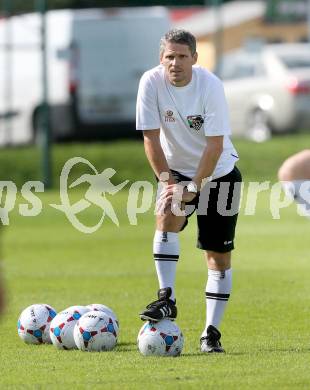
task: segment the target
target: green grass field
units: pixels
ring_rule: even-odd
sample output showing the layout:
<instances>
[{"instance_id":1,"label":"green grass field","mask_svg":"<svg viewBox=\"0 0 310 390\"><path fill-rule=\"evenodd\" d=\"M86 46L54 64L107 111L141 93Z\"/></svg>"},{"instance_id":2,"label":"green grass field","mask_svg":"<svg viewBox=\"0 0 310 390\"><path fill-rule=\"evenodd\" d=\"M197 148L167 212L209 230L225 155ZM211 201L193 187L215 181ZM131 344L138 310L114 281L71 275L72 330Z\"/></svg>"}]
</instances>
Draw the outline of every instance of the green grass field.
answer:
<instances>
[{"instance_id":1,"label":"green grass field","mask_svg":"<svg viewBox=\"0 0 310 390\"><path fill-rule=\"evenodd\" d=\"M179 314L177 322L184 334L185 344L181 358L142 357L137 350L136 337L142 323L136 314L154 297L158 287L152 258L153 210L138 216L138 225L130 225L126 211L128 192L124 191L110 198L119 218L120 229L106 219L96 233L86 235L73 228L63 214L47 205L59 202L59 192L55 190L38 195L43 203L43 211L38 217L20 217L17 205L26 201L19 196L14 210L10 215L10 226L4 228L3 237L4 268L8 293L7 311L0 324L0 389L128 389L310 389L310 334L309 330L310 304L310 276L309 243L310 221L297 215L295 204L283 210L280 219L272 219L269 207L269 192L259 194L256 216L244 216L244 201L240 217L233 261L233 292L221 327L223 345L228 353L218 356L200 354L199 349L199 337L205 321L204 289L207 273L201 252L195 248L196 230L194 217L187 229L181 235L181 258L179 262L176 286ZM113 308L118 315L121 325L119 342L114 351L102 353L85 353L77 351L58 351L52 345L32 346L24 344L17 335L16 323L20 312L28 305L41 302L49 303L59 311L73 304L103 303ZM239 146L246 153L241 165L246 179L274 180L281 158L309 144L310 137L300 136L272 140L269 144L253 145L241 140ZM93 205L83 214L83 222L96 223L101 211ZM143 146L132 143L132 149L128 146L122 157L125 171L130 169L130 154ZM72 195L75 200L81 199L85 192L77 191ZM83 147L67 146L73 150L83 156ZM85 156L91 160L91 145L87 145ZM99 147L108 153L108 146L95 145L96 154ZM140 165L136 155L133 162L135 169ZM139 176L135 170L133 177Z\"/></svg>"}]
</instances>

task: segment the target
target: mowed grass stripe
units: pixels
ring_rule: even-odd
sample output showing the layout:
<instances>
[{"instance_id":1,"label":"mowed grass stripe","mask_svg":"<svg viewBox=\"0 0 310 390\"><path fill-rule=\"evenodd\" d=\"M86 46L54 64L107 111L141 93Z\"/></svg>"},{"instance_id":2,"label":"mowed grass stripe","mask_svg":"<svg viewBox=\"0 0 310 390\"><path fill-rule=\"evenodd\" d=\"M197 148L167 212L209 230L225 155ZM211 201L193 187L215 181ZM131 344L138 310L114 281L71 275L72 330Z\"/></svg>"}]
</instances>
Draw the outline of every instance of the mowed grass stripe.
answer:
<instances>
[{"instance_id":1,"label":"mowed grass stripe","mask_svg":"<svg viewBox=\"0 0 310 390\"><path fill-rule=\"evenodd\" d=\"M6 229L4 236L5 267L9 292L9 306L1 327L1 372L0 385L18 387L68 388L73 385L79 388L143 388L147 382L149 388L226 388L230 389L251 388L306 388L310 380L308 365L310 355L308 327L309 263L305 260L308 252L307 233L310 222L298 216L294 205L284 211L281 220L273 220L265 211L269 193L260 195L256 217L241 215L238 231L237 249L234 253L234 283L232 295L222 327L223 343L228 353L224 356L206 356L199 353L199 337L204 324L205 314L204 291L206 272L201 251L195 249L196 231L194 218L185 232L181 234L181 255L178 267L177 294L179 313L178 323L185 335L185 345L182 357L174 359L162 358L143 358L136 349L137 333L142 324L137 315L140 309L153 298L157 289L157 284L152 256L153 214L152 210L138 218L138 226L131 226L123 213L127 198L126 190L112 198L118 215L123 215L120 229L105 219L100 231L87 236L75 230L61 213L48 207L49 203L57 202L58 192L54 191L40 196L44 203L43 214L34 218L20 217L15 211L11 218L11 226ZM119 344L113 352L92 354L75 351L58 351L52 346L27 346L17 337L16 322L21 309L35 302L46 302L60 310L70 305L100 302L112 307L119 317L121 325ZM74 197L82 197L84 192L77 192Z\"/></svg>"},{"instance_id":2,"label":"mowed grass stripe","mask_svg":"<svg viewBox=\"0 0 310 390\"><path fill-rule=\"evenodd\" d=\"M49 203L59 203L59 194L56 190L37 195L43 200L43 212L37 217L20 217L17 208L10 214L10 226L4 228L3 240L4 266L8 290L8 307L0 328L1 343L0 354L0 389L19 388L68 389L73 386L78 389L162 389L308 389L310 381L308 365L310 356L309 307L310 284L309 239L310 221L297 216L295 204L280 211L281 220L273 219L269 209L269 191L259 194L255 216L247 216L241 211L235 250L233 254L233 290L221 329L226 356L204 356L199 351L199 338L205 322L205 308L204 291L207 273L201 251L196 249L196 225L193 217L186 231L181 234L181 249L176 286L179 314L177 322L185 335L185 346L181 358L145 358L137 351L136 338L142 323L137 315L144 305L156 297L157 283L152 255L152 240L154 228L153 210L138 216L138 226L130 225L126 212L128 189L110 198L120 221L120 229L107 219L96 233L88 235L76 231L62 213L49 207ZM52 346L30 346L23 344L17 335L16 325L18 316L23 308L35 302L47 302L59 310L74 304L102 303L112 307L118 315L121 324L119 343L114 351L106 353L84 353L77 351L58 351ZM242 141L238 144L241 157L240 165L246 180L275 180L277 168L282 158L309 144L309 137L303 136L276 138L267 144L255 145ZM126 160L126 171L119 162L120 172L129 172L128 156L143 147L139 143L131 148L126 142L106 145L88 145L84 150L83 146L68 145L57 147L54 152L60 168L69 154L86 156L100 170L119 161L117 152L122 154L121 162ZM97 223L101 210L92 205L81 217L85 223ZM141 175L137 168L145 163L136 155L130 176L132 181ZM83 190L73 192L71 200L76 201L84 196ZM128 177L126 173L116 178L115 184ZM148 168L143 166L147 175L152 178ZM18 197L17 204L26 202ZM104 157L99 165L100 152Z\"/></svg>"}]
</instances>

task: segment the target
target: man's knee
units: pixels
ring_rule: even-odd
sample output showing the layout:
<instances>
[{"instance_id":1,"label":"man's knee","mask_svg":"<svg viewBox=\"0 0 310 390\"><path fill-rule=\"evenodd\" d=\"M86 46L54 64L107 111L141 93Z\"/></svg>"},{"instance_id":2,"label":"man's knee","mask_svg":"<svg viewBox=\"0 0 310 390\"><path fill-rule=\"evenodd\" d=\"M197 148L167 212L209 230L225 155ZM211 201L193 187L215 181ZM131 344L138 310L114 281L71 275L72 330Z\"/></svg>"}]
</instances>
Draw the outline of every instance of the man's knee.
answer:
<instances>
[{"instance_id":1,"label":"man's knee","mask_svg":"<svg viewBox=\"0 0 310 390\"><path fill-rule=\"evenodd\" d=\"M164 231L175 232L179 232L182 228L185 222L186 218L183 216L175 216L172 212L168 212L163 215L157 216L156 221L157 230Z\"/></svg>"},{"instance_id":2,"label":"man's knee","mask_svg":"<svg viewBox=\"0 0 310 390\"><path fill-rule=\"evenodd\" d=\"M278 179L281 181L289 181L293 180L293 175L292 170L290 166L284 162L280 167L278 171Z\"/></svg>"},{"instance_id":3,"label":"man's knee","mask_svg":"<svg viewBox=\"0 0 310 390\"><path fill-rule=\"evenodd\" d=\"M227 252L223 253L212 251L206 251L206 256L207 264L209 269L218 270L225 270L231 268L231 252Z\"/></svg>"},{"instance_id":4,"label":"man's knee","mask_svg":"<svg viewBox=\"0 0 310 390\"><path fill-rule=\"evenodd\" d=\"M306 179L310 179L310 149L306 149L291 156L284 161L280 167L278 171L278 177L280 181L289 181Z\"/></svg>"}]
</instances>

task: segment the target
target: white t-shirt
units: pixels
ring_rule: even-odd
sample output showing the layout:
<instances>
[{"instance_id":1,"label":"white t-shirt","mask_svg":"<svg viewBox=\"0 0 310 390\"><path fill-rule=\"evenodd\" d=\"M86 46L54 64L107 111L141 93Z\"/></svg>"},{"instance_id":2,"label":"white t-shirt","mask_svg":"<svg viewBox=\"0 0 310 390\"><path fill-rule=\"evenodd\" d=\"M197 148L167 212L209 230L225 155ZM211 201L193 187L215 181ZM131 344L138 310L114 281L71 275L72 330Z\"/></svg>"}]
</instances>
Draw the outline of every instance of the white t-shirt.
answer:
<instances>
[{"instance_id":1,"label":"white t-shirt","mask_svg":"<svg viewBox=\"0 0 310 390\"><path fill-rule=\"evenodd\" d=\"M238 155L229 137L231 133L228 117L228 111L222 83L214 74L199 66L193 66L193 72L191 82L183 87L175 87L165 78L164 66L160 65L144 73L140 81L137 100L136 121L136 130L145 130L160 129L160 141L170 169L175 170L190 178L194 177L204 150L207 144L207 136L224 136L223 151L212 175L213 179L221 177L229 173L238 159Z\"/></svg>"}]
</instances>

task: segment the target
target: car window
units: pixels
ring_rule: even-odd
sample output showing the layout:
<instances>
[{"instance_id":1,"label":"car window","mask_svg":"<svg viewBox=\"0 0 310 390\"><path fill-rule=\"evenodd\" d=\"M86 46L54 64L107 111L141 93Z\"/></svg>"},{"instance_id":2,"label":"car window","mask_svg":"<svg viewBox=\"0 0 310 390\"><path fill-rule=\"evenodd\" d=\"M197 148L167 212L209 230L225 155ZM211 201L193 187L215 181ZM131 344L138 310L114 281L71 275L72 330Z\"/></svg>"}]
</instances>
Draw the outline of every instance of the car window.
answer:
<instances>
[{"instance_id":1,"label":"car window","mask_svg":"<svg viewBox=\"0 0 310 390\"><path fill-rule=\"evenodd\" d=\"M310 55L309 57L305 56L301 56L283 55L279 55L279 57L286 67L290 69L299 68L310 68Z\"/></svg>"},{"instance_id":2,"label":"car window","mask_svg":"<svg viewBox=\"0 0 310 390\"><path fill-rule=\"evenodd\" d=\"M263 62L264 61L258 60L255 65L255 75L256 77L261 76L261 77L266 75L267 74L265 66Z\"/></svg>"},{"instance_id":3,"label":"car window","mask_svg":"<svg viewBox=\"0 0 310 390\"><path fill-rule=\"evenodd\" d=\"M240 79L253 77L258 76L265 74L265 70L263 65L257 56L247 56L246 55L242 56L234 57L230 56L224 57L219 67L217 72L220 78L224 80Z\"/></svg>"}]
</instances>

